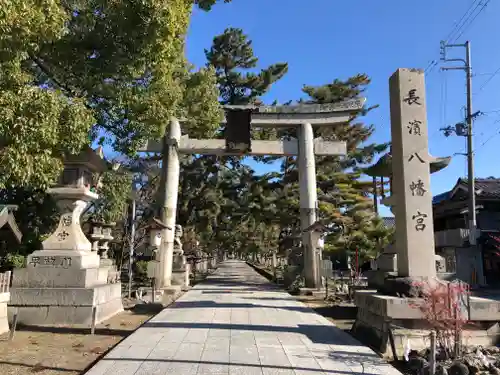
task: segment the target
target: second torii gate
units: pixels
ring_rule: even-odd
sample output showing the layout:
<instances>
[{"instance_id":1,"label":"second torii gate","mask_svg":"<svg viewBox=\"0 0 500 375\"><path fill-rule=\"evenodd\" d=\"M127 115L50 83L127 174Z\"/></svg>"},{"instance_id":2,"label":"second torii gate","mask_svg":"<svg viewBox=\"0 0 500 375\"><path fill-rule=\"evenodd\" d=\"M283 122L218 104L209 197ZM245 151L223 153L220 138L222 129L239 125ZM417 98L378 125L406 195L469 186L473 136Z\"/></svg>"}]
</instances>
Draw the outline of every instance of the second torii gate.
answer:
<instances>
[{"instance_id":1,"label":"second torii gate","mask_svg":"<svg viewBox=\"0 0 500 375\"><path fill-rule=\"evenodd\" d=\"M232 155L255 155L298 156L300 199L300 209L301 229L305 230L316 222L317 201L315 155L346 155L346 142L327 142L320 138L314 139L313 126L328 126L348 122L354 114L364 107L365 97L334 104L312 104L289 106L225 106L226 116L224 122L228 129L226 139L191 139L187 136L182 136L180 122L176 119L172 119L162 142L151 140L139 151L148 152L163 152L161 181L162 181L164 201L162 212L162 222L169 227L175 229L180 168L179 154ZM174 236L174 231L165 229L162 245L159 252L160 269L157 281L158 287L163 288L171 285ZM304 249L304 271L306 287L316 288L321 284L315 269L319 266L314 252L316 247L307 231L301 236ZM298 140L250 141L250 127L261 128L298 128ZM239 140L229 139L231 134L238 133ZM247 133L241 137L241 128ZM239 123L234 123L235 118Z\"/></svg>"}]
</instances>

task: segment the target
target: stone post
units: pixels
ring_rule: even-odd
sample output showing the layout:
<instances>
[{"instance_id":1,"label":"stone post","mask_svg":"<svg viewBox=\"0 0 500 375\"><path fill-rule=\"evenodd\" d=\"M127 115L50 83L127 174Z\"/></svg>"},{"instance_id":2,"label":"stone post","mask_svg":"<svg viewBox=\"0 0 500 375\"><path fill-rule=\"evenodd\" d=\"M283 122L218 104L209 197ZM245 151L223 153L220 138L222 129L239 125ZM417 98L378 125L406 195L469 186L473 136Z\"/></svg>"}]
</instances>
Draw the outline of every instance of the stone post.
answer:
<instances>
[{"instance_id":1,"label":"stone post","mask_svg":"<svg viewBox=\"0 0 500 375\"><path fill-rule=\"evenodd\" d=\"M398 265L398 277L432 278L436 276L434 253L435 253L432 205L432 194L430 190L430 165L431 158L428 151L428 131L427 124L424 74L423 70L408 69L400 69L390 78L390 98L391 120L393 182L395 204L397 261Z\"/></svg>"},{"instance_id":2,"label":"stone post","mask_svg":"<svg viewBox=\"0 0 500 375\"><path fill-rule=\"evenodd\" d=\"M316 176L313 129L311 124L305 123L300 126L298 144L299 151L298 156L300 195L300 212L301 226L302 232L316 222L316 207L317 203L316 180ZM303 232L302 237L304 252L304 274L306 287L314 288L318 286L318 281L316 276L317 258L315 255L315 246L311 237L311 233Z\"/></svg>"},{"instance_id":3,"label":"stone post","mask_svg":"<svg viewBox=\"0 0 500 375\"><path fill-rule=\"evenodd\" d=\"M185 274L185 279L184 283L186 287L188 287L190 286L190 282L191 266L189 263L186 263Z\"/></svg>"}]
</instances>

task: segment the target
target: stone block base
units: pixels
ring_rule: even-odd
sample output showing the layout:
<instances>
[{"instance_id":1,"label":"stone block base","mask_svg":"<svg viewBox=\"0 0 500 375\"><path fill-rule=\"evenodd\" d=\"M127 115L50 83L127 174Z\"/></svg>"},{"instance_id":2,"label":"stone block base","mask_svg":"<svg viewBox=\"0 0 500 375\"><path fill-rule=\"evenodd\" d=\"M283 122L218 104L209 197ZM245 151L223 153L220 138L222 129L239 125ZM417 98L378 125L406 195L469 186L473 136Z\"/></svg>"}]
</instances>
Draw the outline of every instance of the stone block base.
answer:
<instances>
[{"instance_id":1,"label":"stone block base","mask_svg":"<svg viewBox=\"0 0 500 375\"><path fill-rule=\"evenodd\" d=\"M321 297L326 297L326 289L322 288L323 289L311 288L299 288L299 295L304 296L311 296L320 298Z\"/></svg>"},{"instance_id":2,"label":"stone block base","mask_svg":"<svg viewBox=\"0 0 500 375\"><path fill-rule=\"evenodd\" d=\"M181 293L182 288L181 287L180 285L173 285L165 287L162 290L164 295L168 295L172 296L172 295L176 296Z\"/></svg>"},{"instance_id":3,"label":"stone block base","mask_svg":"<svg viewBox=\"0 0 500 375\"><path fill-rule=\"evenodd\" d=\"M10 294L11 293L8 292L4 293L0 293L0 335L9 331L8 312L8 308L7 308L9 300L10 300Z\"/></svg>"},{"instance_id":4,"label":"stone block base","mask_svg":"<svg viewBox=\"0 0 500 375\"><path fill-rule=\"evenodd\" d=\"M189 273L187 279L186 278L186 272L189 272L188 270L184 269L179 269L181 270L173 270L172 273L172 278L171 280L173 285L178 285L182 287L190 285L189 284ZM187 280L187 285L186 283Z\"/></svg>"},{"instance_id":5,"label":"stone block base","mask_svg":"<svg viewBox=\"0 0 500 375\"><path fill-rule=\"evenodd\" d=\"M402 298L377 294L375 291L357 291L354 298L358 311L356 321L352 329L353 334L364 343L373 347L381 353L387 356L392 356L392 351L389 342L389 329L392 329L398 357L402 355L406 341L410 339L412 350L419 350L429 347L430 328L418 307L419 299ZM500 304L496 301L470 297L470 320L472 324L463 331L463 345L480 345L484 346L495 345L500 334L500 328L497 322L500 318Z\"/></svg>"},{"instance_id":6,"label":"stone block base","mask_svg":"<svg viewBox=\"0 0 500 375\"><path fill-rule=\"evenodd\" d=\"M9 315L14 313L14 308L18 308L18 323L28 325L75 325L79 324L90 325L92 321L92 310L96 308L96 324L110 318L123 310L121 295L121 283L107 284L86 288L11 288L11 301L9 305Z\"/></svg>"}]
</instances>

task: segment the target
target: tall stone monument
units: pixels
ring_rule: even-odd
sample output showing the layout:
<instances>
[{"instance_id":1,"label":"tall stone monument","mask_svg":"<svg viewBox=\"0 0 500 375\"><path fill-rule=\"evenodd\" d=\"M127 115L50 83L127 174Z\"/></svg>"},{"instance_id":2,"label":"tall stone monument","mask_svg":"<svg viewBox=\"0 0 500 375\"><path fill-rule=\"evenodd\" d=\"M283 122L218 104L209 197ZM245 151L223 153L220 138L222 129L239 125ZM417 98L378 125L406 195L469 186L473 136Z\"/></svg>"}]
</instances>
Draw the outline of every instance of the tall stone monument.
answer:
<instances>
[{"instance_id":1,"label":"tall stone monument","mask_svg":"<svg viewBox=\"0 0 500 375\"><path fill-rule=\"evenodd\" d=\"M108 282L109 266L103 267L98 253L92 250L92 246L82 230L80 220L83 211L90 202L98 198L97 194L89 188L98 184L93 178L109 166L94 150L87 148L79 155L65 162L65 169L59 184L47 191L56 201L61 214L57 229L42 243L43 249L35 252L28 256L26 268L14 270L11 292L11 301L9 306L19 309L18 322L27 325L78 324L90 324L94 318L97 324L123 310L121 295L121 283Z\"/></svg>"},{"instance_id":2,"label":"tall stone monument","mask_svg":"<svg viewBox=\"0 0 500 375\"><path fill-rule=\"evenodd\" d=\"M396 229L396 245L398 253L398 277L432 278L436 276L434 255L435 251L432 209L432 194L430 190L430 166L431 158L428 151L428 136L425 91L424 71L419 70L399 69L390 79L391 124L394 198L397 203L395 207Z\"/></svg>"},{"instance_id":3,"label":"tall stone monument","mask_svg":"<svg viewBox=\"0 0 500 375\"><path fill-rule=\"evenodd\" d=\"M424 71L413 69L399 69L390 79L390 94L392 149L392 194L383 204L390 205L396 219L396 242L386 254L396 253L397 259L397 268L394 273L385 273L384 278L376 290L356 291L355 302L358 308L357 319L351 331L362 340L368 341L384 354L388 349L388 331L392 331L398 356L402 351L407 339L411 337L412 349L419 350L427 346L430 326L426 318L418 306L424 300L419 297L419 284L427 282L429 286L437 282L432 207L432 197L430 189L430 174L439 159L429 156L424 76ZM495 336L492 332L500 332L497 322L500 318L500 302L468 297L468 321L482 322L466 344L473 345L488 345Z\"/></svg>"},{"instance_id":4,"label":"tall stone monument","mask_svg":"<svg viewBox=\"0 0 500 375\"><path fill-rule=\"evenodd\" d=\"M390 98L392 147L391 152L391 196L385 200L384 204L389 205L395 215L396 221L395 243L387 249L387 254L396 253L397 264L393 273L381 272L383 279L378 281L377 291L361 291L355 293L355 302L358 307L358 314L353 330L357 335L374 338L372 344L384 351L389 327L388 323L392 321L403 327L408 323L410 329L414 321L419 319L419 311L408 302L408 297L416 282L435 280L436 274L432 206L432 195L430 189L430 168L435 159L429 155L425 92L424 72L416 69L398 69L389 80Z\"/></svg>"}]
</instances>

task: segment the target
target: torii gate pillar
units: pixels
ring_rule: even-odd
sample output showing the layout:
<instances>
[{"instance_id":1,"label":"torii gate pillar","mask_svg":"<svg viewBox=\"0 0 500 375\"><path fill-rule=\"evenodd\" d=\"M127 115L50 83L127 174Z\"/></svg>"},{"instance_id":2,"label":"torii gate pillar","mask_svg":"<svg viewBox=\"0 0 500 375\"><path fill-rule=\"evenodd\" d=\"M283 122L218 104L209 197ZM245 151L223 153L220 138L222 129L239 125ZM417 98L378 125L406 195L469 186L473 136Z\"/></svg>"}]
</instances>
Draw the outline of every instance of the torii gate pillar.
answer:
<instances>
[{"instance_id":1,"label":"torii gate pillar","mask_svg":"<svg viewBox=\"0 0 500 375\"><path fill-rule=\"evenodd\" d=\"M181 128L178 119L171 119L165 135L163 138L163 153L161 179L160 185L161 203L161 216L163 223L168 227L163 230L160 250L157 256L160 263L157 279L157 286L161 288L171 286L173 259L175 230L179 187L180 170L179 151L178 149L181 137Z\"/></svg>"},{"instance_id":2,"label":"torii gate pillar","mask_svg":"<svg viewBox=\"0 0 500 375\"><path fill-rule=\"evenodd\" d=\"M316 173L314 146L314 138L312 125L310 123L300 124L298 142L298 163L300 199L300 216L302 236L302 240L304 251L304 269L305 285L308 287L317 288L320 284L321 280L318 280L316 269L318 266L316 252L317 245L312 242L310 232L305 230L316 222L317 196Z\"/></svg>"}]
</instances>

